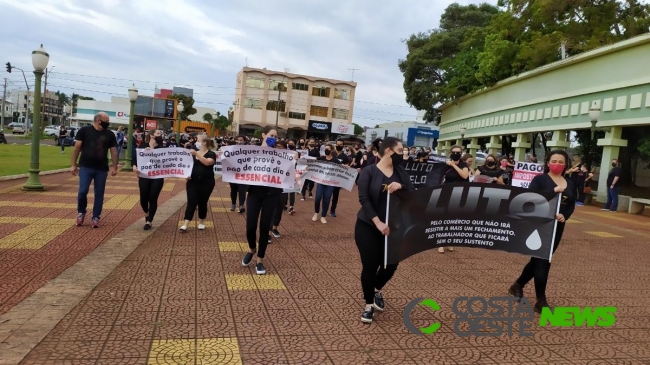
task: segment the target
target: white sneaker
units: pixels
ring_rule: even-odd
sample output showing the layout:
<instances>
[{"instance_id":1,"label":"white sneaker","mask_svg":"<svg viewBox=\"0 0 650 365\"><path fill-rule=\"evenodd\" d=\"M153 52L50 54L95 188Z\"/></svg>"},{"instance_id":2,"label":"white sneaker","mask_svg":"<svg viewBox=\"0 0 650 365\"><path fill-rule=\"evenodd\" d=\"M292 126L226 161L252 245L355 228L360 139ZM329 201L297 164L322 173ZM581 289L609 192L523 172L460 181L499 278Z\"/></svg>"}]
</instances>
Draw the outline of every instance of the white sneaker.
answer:
<instances>
[{"instance_id":1,"label":"white sneaker","mask_svg":"<svg viewBox=\"0 0 650 365\"><path fill-rule=\"evenodd\" d=\"M207 227L203 224L199 224L197 228L199 229L197 230L203 230Z\"/></svg>"},{"instance_id":2,"label":"white sneaker","mask_svg":"<svg viewBox=\"0 0 650 365\"><path fill-rule=\"evenodd\" d=\"M444 252L444 247L440 247L438 250L439 253L443 253L444 255L445 250Z\"/></svg>"},{"instance_id":3,"label":"white sneaker","mask_svg":"<svg viewBox=\"0 0 650 365\"><path fill-rule=\"evenodd\" d=\"M182 232L186 232L187 230L187 226L184 225L182 226L178 229Z\"/></svg>"},{"instance_id":4,"label":"white sneaker","mask_svg":"<svg viewBox=\"0 0 650 365\"><path fill-rule=\"evenodd\" d=\"M316 220L317 222L319 218L319 214L317 213L316 212L312 218L312 221L316 222Z\"/></svg>"},{"instance_id":5,"label":"white sneaker","mask_svg":"<svg viewBox=\"0 0 650 365\"><path fill-rule=\"evenodd\" d=\"M451 252L454 252L454 248L452 247L448 247L447 250Z\"/></svg>"},{"instance_id":6,"label":"white sneaker","mask_svg":"<svg viewBox=\"0 0 650 365\"><path fill-rule=\"evenodd\" d=\"M321 217L320 219L321 223L326 224L327 222L328 221L324 218L326 217Z\"/></svg>"}]
</instances>

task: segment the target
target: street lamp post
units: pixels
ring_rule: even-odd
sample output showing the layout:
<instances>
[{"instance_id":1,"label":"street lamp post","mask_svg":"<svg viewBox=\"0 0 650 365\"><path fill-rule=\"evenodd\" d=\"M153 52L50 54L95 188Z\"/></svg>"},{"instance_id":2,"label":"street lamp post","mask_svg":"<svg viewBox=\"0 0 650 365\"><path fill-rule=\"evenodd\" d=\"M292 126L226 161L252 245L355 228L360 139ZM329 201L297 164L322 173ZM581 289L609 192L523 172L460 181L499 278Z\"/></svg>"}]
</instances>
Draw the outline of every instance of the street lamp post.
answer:
<instances>
[{"instance_id":1,"label":"street lamp post","mask_svg":"<svg viewBox=\"0 0 650 365\"><path fill-rule=\"evenodd\" d=\"M130 102L129 122L127 139L127 143L126 160L123 167L123 170L131 170L132 168L131 162L132 154L135 150L135 146L136 140L133 136L134 125L134 121L135 103L138 97L138 90L133 83L133 86L128 90L128 94Z\"/></svg>"},{"instance_id":2,"label":"street lamp post","mask_svg":"<svg viewBox=\"0 0 650 365\"><path fill-rule=\"evenodd\" d=\"M593 141L594 137L594 134L597 128L596 127L601 111L597 104L595 102L590 109L589 114L591 122L591 138Z\"/></svg>"},{"instance_id":3,"label":"street lamp post","mask_svg":"<svg viewBox=\"0 0 650 365\"><path fill-rule=\"evenodd\" d=\"M461 147L464 152L465 148L466 147L462 146L464 142L464 137L467 131L467 128L465 126L461 126L459 132L460 130L461 138Z\"/></svg>"},{"instance_id":4,"label":"street lamp post","mask_svg":"<svg viewBox=\"0 0 650 365\"><path fill-rule=\"evenodd\" d=\"M179 100L177 105L177 109L178 113L176 130L177 134L177 138L180 138L181 128L180 123L181 125L181 115L184 109L184 104L183 106L182 100ZM178 139L179 141L181 140L179 139Z\"/></svg>"},{"instance_id":5,"label":"street lamp post","mask_svg":"<svg viewBox=\"0 0 650 365\"><path fill-rule=\"evenodd\" d=\"M29 178L22 188L25 190L44 190L44 186L41 184L39 175L40 171L39 155L40 153L40 140L41 134L40 130L41 116L41 79L49 61L49 54L44 50L42 43L40 48L32 52L32 63L34 68L35 80L34 103L34 112L32 134L31 159L29 173Z\"/></svg>"}]
</instances>

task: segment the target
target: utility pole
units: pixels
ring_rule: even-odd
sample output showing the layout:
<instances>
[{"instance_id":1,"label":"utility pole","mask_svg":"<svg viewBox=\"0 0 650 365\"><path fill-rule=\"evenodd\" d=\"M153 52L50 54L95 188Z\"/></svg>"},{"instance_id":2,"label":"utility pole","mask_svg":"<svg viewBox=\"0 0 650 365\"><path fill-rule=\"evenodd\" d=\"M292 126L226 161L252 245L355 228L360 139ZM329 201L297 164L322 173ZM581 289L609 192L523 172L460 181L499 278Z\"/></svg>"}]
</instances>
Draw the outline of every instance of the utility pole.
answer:
<instances>
[{"instance_id":1,"label":"utility pole","mask_svg":"<svg viewBox=\"0 0 650 365\"><path fill-rule=\"evenodd\" d=\"M1 113L0 118L0 131L4 129L5 115L5 102L6 96L7 82L7 78L4 78L4 84L2 102L1 108L2 108L0 112Z\"/></svg>"}]
</instances>

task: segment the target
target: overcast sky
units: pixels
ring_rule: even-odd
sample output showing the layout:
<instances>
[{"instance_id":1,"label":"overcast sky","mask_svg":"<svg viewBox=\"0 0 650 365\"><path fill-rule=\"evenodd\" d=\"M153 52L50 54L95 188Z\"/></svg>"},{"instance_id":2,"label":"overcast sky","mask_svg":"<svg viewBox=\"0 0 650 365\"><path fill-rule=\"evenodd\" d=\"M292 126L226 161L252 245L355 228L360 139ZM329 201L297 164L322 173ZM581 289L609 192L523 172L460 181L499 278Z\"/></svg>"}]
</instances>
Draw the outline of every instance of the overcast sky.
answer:
<instances>
[{"instance_id":1,"label":"overcast sky","mask_svg":"<svg viewBox=\"0 0 650 365\"><path fill-rule=\"evenodd\" d=\"M194 89L196 105L213 108L224 113L234 100L236 73L244 66L282 70L286 68L295 73L345 80L351 80L351 68L357 68L353 79L358 83L353 121L368 126L393 121L415 120L417 111L406 105L402 77L397 61L406 56L406 48L402 40L411 34L437 27L441 13L453 1L443 0L433 2L397 0L312 0L241 0L235 1L175 0L0 0L0 22L3 32L0 38L0 53L3 59L0 77L10 79L10 89L25 88L20 71L7 75L4 62L31 71L31 51L43 44L50 56L49 67L55 66L48 79L48 89L84 95L108 101L111 95L126 95L129 86L134 82L142 94L152 95L155 87L187 86ZM462 4L479 2L462 0ZM27 78L34 80L30 71Z\"/></svg>"}]
</instances>

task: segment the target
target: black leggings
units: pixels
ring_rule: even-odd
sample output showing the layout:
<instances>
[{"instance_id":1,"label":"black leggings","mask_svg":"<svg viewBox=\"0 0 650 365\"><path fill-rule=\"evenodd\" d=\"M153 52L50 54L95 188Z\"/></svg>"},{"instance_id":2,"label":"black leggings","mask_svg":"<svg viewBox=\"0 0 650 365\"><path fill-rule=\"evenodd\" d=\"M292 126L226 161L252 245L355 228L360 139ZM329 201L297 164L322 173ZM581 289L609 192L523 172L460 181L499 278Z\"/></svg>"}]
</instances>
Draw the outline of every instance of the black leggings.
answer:
<instances>
[{"instance_id":1,"label":"black leggings","mask_svg":"<svg viewBox=\"0 0 650 365\"><path fill-rule=\"evenodd\" d=\"M584 188L585 190L586 183L584 180L580 181L575 182L577 196L577 202L584 203L585 197Z\"/></svg>"},{"instance_id":2,"label":"black leggings","mask_svg":"<svg viewBox=\"0 0 650 365\"><path fill-rule=\"evenodd\" d=\"M532 279L534 279L534 283L536 295L537 298L544 299L546 298L546 288L551 264L548 260L532 257L529 262L524 268L520 276L517 280L517 283L523 287ZM553 250L553 254L558 247L562 237L565 226L565 223L559 223L558 221Z\"/></svg>"},{"instance_id":3,"label":"black leggings","mask_svg":"<svg viewBox=\"0 0 650 365\"><path fill-rule=\"evenodd\" d=\"M191 221L198 206L198 216L199 220L206 219L209 199L212 192L215 186L215 180L210 178L202 180L188 180L186 184L187 204L184 217L185 220Z\"/></svg>"},{"instance_id":4,"label":"black leggings","mask_svg":"<svg viewBox=\"0 0 650 365\"><path fill-rule=\"evenodd\" d=\"M230 192L231 204L236 206L237 202L237 197L239 194L239 205L240 207L244 206L246 195L247 186L242 184L230 183Z\"/></svg>"},{"instance_id":5,"label":"black leggings","mask_svg":"<svg viewBox=\"0 0 650 365\"><path fill-rule=\"evenodd\" d=\"M292 207L295 205L295 192L291 192L293 193L288 193L288 196L289 206ZM287 199L284 200L284 205L286 205L287 201Z\"/></svg>"},{"instance_id":6,"label":"black leggings","mask_svg":"<svg viewBox=\"0 0 650 365\"><path fill-rule=\"evenodd\" d=\"M164 184L164 179L151 179L139 178L138 182L140 194L140 203L144 213L147 214L146 221L148 222L152 222L156 213L158 204L158 199Z\"/></svg>"},{"instance_id":7,"label":"black leggings","mask_svg":"<svg viewBox=\"0 0 650 365\"><path fill-rule=\"evenodd\" d=\"M307 189L309 191L309 195L312 196L313 195L312 192L315 185L315 184L313 181L309 180L305 180L301 192L301 196L302 194L303 198L306 198L306 193Z\"/></svg>"},{"instance_id":8,"label":"black leggings","mask_svg":"<svg viewBox=\"0 0 650 365\"><path fill-rule=\"evenodd\" d=\"M288 193L283 193L279 198L276 205L272 221L271 230L273 226L277 227L281 224L282 214L287 203L288 199Z\"/></svg>"},{"instance_id":9,"label":"black leggings","mask_svg":"<svg viewBox=\"0 0 650 365\"><path fill-rule=\"evenodd\" d=\"M361 278L361 284L366 305L367 304L374 304L374 299L375 289L381 290L392 277L399 264L389 264L385 269L383 268L384 256L384 249L385 237L381 233L374 225L358 219L355 226L355 240L360 256L362 265Z\"/></svg>"},{"instance_id":10,"label":"black leggings","mask_svg":"<svg viewBox=\"0 0 650 365\"><path fill-rule=\"evenodd\" d=\"M330 211L331 213L335 213L336 211L339 195L341 188L339 187L335 187L332 195L332 199Z\"/></svg>"},{"instance_id":11,"label":"black leggings","mask_svg":"<svg viewBox=\"0 0 650 365\"><path fill-rule=\"evenodd\" d=\"M246 201L246 235L250 250L257 250L257 257L264 258L268 243L269 235L274 213L277 205L280 198L280 194L265 194L263 195L249 194ZM259 219L259 247L257 247L256 240L256 233L258 226Z\"/></svg>"}]
</instances>

